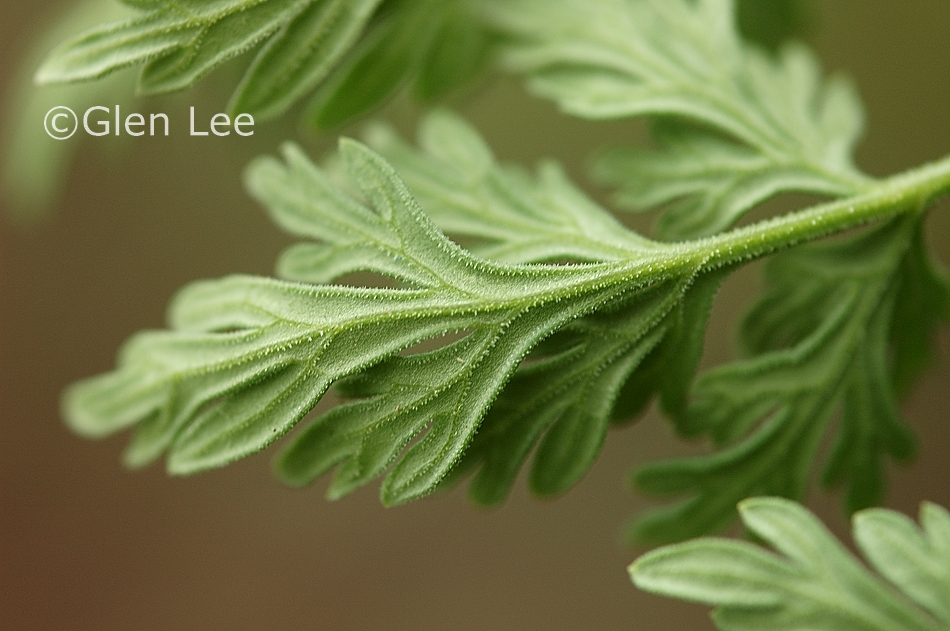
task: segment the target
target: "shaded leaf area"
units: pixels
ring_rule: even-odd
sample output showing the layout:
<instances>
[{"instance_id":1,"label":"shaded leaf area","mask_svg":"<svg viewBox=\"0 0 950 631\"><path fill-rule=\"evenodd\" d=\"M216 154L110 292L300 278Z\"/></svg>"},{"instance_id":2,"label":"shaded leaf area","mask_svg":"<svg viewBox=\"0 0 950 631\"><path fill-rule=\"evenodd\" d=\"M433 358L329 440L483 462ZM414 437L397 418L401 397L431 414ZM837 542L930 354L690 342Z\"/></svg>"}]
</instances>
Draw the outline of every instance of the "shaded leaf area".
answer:
<instances>
[{"instance_id":1,"label":"shaded leaf area","mask_svg":"<svg viewBox=\"0 0 950 631\"><path fill-rule=\"evenodd\" d=\"M624 261L567 265L505 265L475 257L447 240L428 220L388 163L364 146L345 140L340 149L342 164L360 195L345 194L295 148L286 148L284 163L265 157L248 168L248 187L283 228L316 241L330 259L364 249L375 253L336 272L371 271L401 282L397 289L322 285L240 276L191 284L176 297L170 308L170 330L138 333L122 349L116 371L77 384L67 392L63 408L73 429L97 437L135 426L125 460L132 466L145 465L167 452L170 472L186 474L221 466L266 447L294 426L336 381L349 401L319 417L294 438L279 462L280 476L300 485L337 466L330 494L337 497L385 474L381 495L385 504L399 504L430 492L460 460L489 408L528 354L543 341L574 321L592 335L553 355L551 361L564 361L564 351L585 359L561 378L565 387L581 383L590 396L609 400L658 337L698 270L688 257L664 263L635 251ZM545 488L563 487L583 472L600 443L552 440L541 452L559 476ZM552 410L576 407L582 400L571 387L546 393ZM542 364L529 360L515 379L522 382ZM493 449L521 450L521 442L498 440ZM419 350L418 343L433 339L435 350ZM599 419L609 418L609 404L594 414ZM622 341L608 330L622 323ZM568 473L561 465L581 461Z\"/></svg>"},{"instance_id":2,"label":"shaded leaf area","mask_svg":"<svg viewBox=\"0 0 950 631\"><path fill-rule=\"evenodd\" d=\"M488 414L471 447L453 474L454 479L471 474L470 498L478 504L493 505L505 500L526 457L534 450L529 479L530 488L537 496L550 497L563 493L580 480L594 462L611 424L636 418L657 391L669 402L686 391L699 361L709 305L721 278L713 273L688 284L667 285L571 323L553 336L517 371ZM661 365L669 377L661 381L650 381L651 366Z\"/></svg>"},{"instance_id":3,"label":"shaded leaf area","mask_svg":"<svg viewBox=\"0 0 950 631\"><path fill-rule=\"evenodd\" d=\"M839 78L823 80L814 56L800 44L787 45L774 57L742 41L735 27L733 5L729 0L605 0L593 12L583 0L550 3L539 0L516 0L490 5L492 20L517 39L507 57L510 67L528 74L533 90L556 101L568 113L585 118L606 119L646 115L665 119L654 128L658 146L653 149L621 149L605 153L594 167L599 179L619 187L621 203L638 211L672 204L672 212L659 225L660 234L668 240L702 236L723 230L758 203L780 192L799 191L835 196L859 193L870 181L855 168L850 154L864 124L860 102L849 83Z\"/></svg>"},{"instance_id":4,"label":"shaded leaf area","mask_svg":"<svg viewBox=\"0 0 950 631\"><path fill-rule=\"evenodd\" d=\"M414 96L425 102L442 98L478 77L486 68L497 46L496 35L485 26L481 17L483 0L390 0L383 4L376 19L363 37L316 93L306 109L305 117L315 128L330 128L339 126L379 106L401 89L408 88Z\"/></svg>"},{"instance_id":5,"label":"shaded leaf area","mask_svg":"<svg viewBox=\"0 0 950 631\"><path fill-rule=\"evenodd\" d=\"M767 267L768 291L747 316L741 333L750 356L703 373L694 386L689 406L674 417L678 430L686 436L709 436L717 449L712 454L649 464L635 473L636 486L657 496L687 496L683 501L646 513L635 522L630 534L651 542L674 542L721 529L734 520L734 506L741 498L761 494L802 498L826 436L833 436L831 452L823 466L822 483L828 487L844 485L846 510L855 511L880 502L885 488L885 462L888 457L904 462L915 452L914 435L899 414L898 395L928 362L934 329L947 317L950 291L946 276L935 268L923 248L920 217L908 217L883 224L849 240L806 246L777 255Z\"/></svg>"},{"instance_id":6,"label":"shaded leaf area","mask_svg":"<svg viewBox=\"0 0 950 631\"><path fill-rule=\"evenodd\" d=\"M41 84L93 80L127 66L142 66L138 86L139 93L157 93L185 89L223 63L253 49L253 56L232 98L230 111L265 118L278 116L323 83L324 87L312 108L312 121L321 126L337 125L381 103L410 80L419 96L435 99L479 73L487 58L491 41L468 2L439 0L280 0L124 0L139 13L128 20L102 23L55 47L36 75Z\"/></svg>"},{"instance_id":7,"label":"shaded leaf area","mask_svg":"<svg viewBox=\"0 0 950 631\"><path fill-rule=\"evenodd\" d=\"M798 39L810 32L814 21L815 8L813 0L737 0L736 7L738 27L741 34L744 39L774 52L790 39Z\"/></svg>"},{"instance_id":8,"label":"shaded leaf area","mask_svg":"<svg viewBox=\"0 0 950 631\"><path fill-rule=\"evenodd\" d=\"M950 513L938 505L926 502L921 506L919 526L905 516L890 510L870 509L854 515L854 538L873 572L846 550L811 513L796 503L779 498L756 498L743 501L738 508L745 527L776 552L745 542L710 537L664 547L644 555L629 567L632 579L639 588L661 595L716 606L712 618L717 628L726 631L749 631L761 629L807 629L817 631L944 631L950 628Z\"/></svg>"}]
</instances>

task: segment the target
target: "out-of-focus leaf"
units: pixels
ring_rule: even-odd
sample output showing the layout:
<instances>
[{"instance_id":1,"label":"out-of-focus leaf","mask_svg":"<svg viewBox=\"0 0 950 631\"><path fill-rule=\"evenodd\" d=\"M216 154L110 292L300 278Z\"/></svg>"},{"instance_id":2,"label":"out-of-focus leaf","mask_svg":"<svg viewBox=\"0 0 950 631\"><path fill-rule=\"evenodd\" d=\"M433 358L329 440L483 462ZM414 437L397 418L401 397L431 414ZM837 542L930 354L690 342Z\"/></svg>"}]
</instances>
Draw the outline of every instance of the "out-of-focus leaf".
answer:
<instances>
[{"instance_id":1,"label":"out-of-focus leaf","mask_svg":"<svg viewBox=\"0 0 950 631\"><path fill-rule=\"evenodd\" d=\"M721 631L754 631L768 629L823 631L946 631L950 626L950 513L935 504L925 503L921 509L921 528L899 513L879 509L864 511L854 516L854 537L871 564L887 581L865 569L806 509L786 499L755 498L742 501L738 510L746 527L775 550L775 554L749 542L704 538L661 548L646 554L629 567L633 582L641 589L661 595L716 606L711 618Z\"/></svg>"},{"instance_id":2,"label":"out-of-focus leaf","mask_svg":"<svg viewBox=\"0 0 950 631\"><path fill-rule=\"evenodd\" d=\"M131 97L134 76L128 73L119 73L102 82L38 87L32 83L35 69L50 46L70 33L101 21L118 19L129 14L130 10L110 0L86 0L67 12L40 37L23 57L18 74L3 94L7 105L0 151L0 183L3 195L16 221L31 223L41 218L56 201L67 179L71 160L81 145L79 138L55 140L44 131L44 119L51 108L58 106L68 106L80 117L89 106L105 104L126 106Z\"/></svg>"}]
</instances>

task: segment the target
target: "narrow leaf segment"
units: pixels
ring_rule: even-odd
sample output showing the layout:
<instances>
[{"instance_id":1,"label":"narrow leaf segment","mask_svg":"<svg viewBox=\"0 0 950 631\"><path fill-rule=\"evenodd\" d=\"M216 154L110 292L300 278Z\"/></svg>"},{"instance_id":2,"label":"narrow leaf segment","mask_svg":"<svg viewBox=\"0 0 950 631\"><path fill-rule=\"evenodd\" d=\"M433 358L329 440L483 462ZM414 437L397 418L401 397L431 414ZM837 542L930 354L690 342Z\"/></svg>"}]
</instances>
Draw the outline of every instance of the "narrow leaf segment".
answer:
<instances>
[{"instance_id":1,"label":"narrow leaf segment","mask_svg":"<svg viewBox=\"0 0 950 631\"><path fill-rule=\"evenodd\" d=\"M399 0L384 3L379 0L123 0L138 13L127 20L100 24L59 45L51 52L35 76L41 84L94 80L127 66L142 66L137 90L142 93L160 93L187 88L229 59L257 50L231 100L230 111L265 118L276 117L321 86L310 109L312 123L322 127L339 125L382 103L410 81L417 95L427 100L440 97L480 73L490 56L494 41L478 17L477 1Z\"/></svg>"},{"instance_id":2,"label":"narrow leaf segment","mask_svg":"<svg viewBox=\"0 0 950 631\"><path fill-rule=\"evenodd\" d=\"M662 595L716 606L712 621L723 631L751 631L755 629L808 629L818 631L944 631L950 628L950 512L929 502L921 506L919 526L899 513L882 509L865 510L854 516L854 538L875 574L868 570L837 541L812 514L796 503L779 498L756 498L743 501L738 508L745 527L776 551L772 553L753 543L713 538L704 538L655 550L641 557L629 568L634 583L641 589Z\"/></svg>"},{"instance_id":3,"label":"narrow leaf segment","mask_svg":"<svg viewBox=\"0 0 950 631\"><path fill-rule=\"evenodd\" d=\"M776 58L742 41L736 29L732 0L605 0L592 12L585 0L515 0L489 5L489 13L500 28L517 38L507 57L510 68L527 73L534 91L557 101L564 110L576 116L597 119L648 116L657 118L654 127L657 149L625 148L606 151L594 167L601 180L620 187L619 202L636 211L668 206L658 225L662 236L674 239L709 235L727 228L758 203L780 192L799 191L835 196L859 193L870 182L851 162L851 150L861 132L863 120L861 104L849 83L839 78L823 81L813 55L801 45L787 45Z\"/></svg>"},{"instance_id":4,"label":"narrow leaf segment","mask_svg":"<svg viewBox=\"0 0 950 631\"><path fill-rule=\"evenodd\" d=\"M929 340L950 304L950 285L933 267L922 248L920 217L912 215L888 222L852 239L797 248L776 256L768 266L769 290L747 317L742 331L751 356L707 372L696 382L688 408L677 417L679 431L688 436L709 435L718 449L714 454L649 464L635 475L636 486L654 495L689 494L688 499L644 515L633 528L637 538L660 543L681 540L720 529L732 520L736 501L759 493L803 498L824 437L831 431L833 418L840 417L822 479L826 486L846 484L846 507L852 512L880 502L885 485L885 457L907 462L915 450L914 434L899 414L896 377L914 369L905 363L918 363L920 346L909 352L899 350L905 329ZM915 302L912 312L901 313L899 305L921 286L927 288L927 298Z\"/></svg>"}]
</instances>

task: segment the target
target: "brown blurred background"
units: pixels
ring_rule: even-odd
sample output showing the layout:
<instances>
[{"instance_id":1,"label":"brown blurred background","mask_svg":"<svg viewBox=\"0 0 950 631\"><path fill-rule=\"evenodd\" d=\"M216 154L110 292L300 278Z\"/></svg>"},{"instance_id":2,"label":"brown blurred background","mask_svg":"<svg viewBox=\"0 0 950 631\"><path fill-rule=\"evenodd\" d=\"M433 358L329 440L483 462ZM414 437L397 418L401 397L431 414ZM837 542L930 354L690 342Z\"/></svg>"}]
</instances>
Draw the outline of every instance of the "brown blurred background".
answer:
<instances>
[{"instance_id":1,"label":"brown blurred background","mask_svg":"<svg viewBox=\"0 0 950 631\"><path fill-rule=\"evenodd\" d=\"M60 203L43 223L22 228L0 218L0 630L487 629L713 629L704 609L641 594L630 584L624 568L638 553L620 545L620 525L647 501L626 489L626 476L635 463L696 449L676 442L664 421L652 413L637 425L611 433L600 460L582 483L560 500L545 503L531 498L521 483L505 507L488 512L470 506L460 491L386 511L370 488L335 504L322 499L324 481L302 492L284 489L269 473L273 450L215 472L184 479L167 477L160 465L131 474L118 463L124 436L97 443L74 437L61 422L57 402L65 384L112 367L117 346L136 329L162 326L165 303L174 290L190 280L233 272L270 273L275 256L289 241L242 192L239 173L251 155L271 151L292 131L260 125L255 139L144 138L105 153L84 142ZM950 4L939 0L840 0L816 4L818 17L809 37L827 68L853 76L868 106L868 131L858 157L865 170L882 176L950 152ZM556 156L583 183L585 157L608 142L643 141L641 124L589 124L559 116L550 105L522 95L516 81L507 79L475 88L459 109L481 129L501 158L531 164L545 156ZM941 330L941 364L920 383L903 410L920 432L921 455L914 467L894 470L888 505L913 514L922 498L950 506L950 331ZM69 2L27 3L0 2L0 88L7 88L32 37ZM708 364L722 361L731 353L733 320L753 295L759 272L753 266L728 283L719 297L708 339ZM944 202L928 220L933 251L950 263L950 204ZM835 496L815 491L809 500L840 535L846 528ZM183 121L191 98L222 107L225 93L210 99L198 93L162 107ZM333 140L311 137L307 146L318 156ZM398 106L390 110L404 124L413 112Z\"/></svg>"}]
</instances>

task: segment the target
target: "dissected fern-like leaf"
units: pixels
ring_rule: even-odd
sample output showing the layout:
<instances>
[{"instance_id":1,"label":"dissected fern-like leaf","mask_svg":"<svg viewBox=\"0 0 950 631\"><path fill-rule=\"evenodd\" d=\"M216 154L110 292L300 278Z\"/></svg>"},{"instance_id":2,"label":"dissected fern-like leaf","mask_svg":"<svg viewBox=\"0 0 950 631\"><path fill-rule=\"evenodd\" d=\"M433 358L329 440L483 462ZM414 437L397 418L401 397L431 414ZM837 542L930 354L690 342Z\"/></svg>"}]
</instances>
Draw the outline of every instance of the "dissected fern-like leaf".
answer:
<instances>
[{"instance_id":1,"label":"dissected fern-like leaf","mask_svg":"<svg viewBox=\"0 0 950 631\"><path fill-rule=\"evenodd\" d=\"M530 363L520 368L491 409L471 447L453 473L454 481L474 471L470 496L480 504L503 502L523 462L537 445L531 488L541 496L564 492L586 472L600 448L610 422L636 417L655 392L663 392L664 405L681 406L701 353L702 336L712 297L723 275L716 273L654 291L650 298L638 296L606 314L576 320L532 354ZM520 171L499 166L475 130L445 110L427 115L419 130L420 152L401 142L389 128L376 124L367 135L367 141L393 164L435 223L449 234L476 240L468 246L476 253L489 259L515 263L565 259L614 260L639 251L648 256L657 245L627 230L569 183L555 164L544 164L536 180ZM327 274L353 270L336 265L336 261L376 260L378 255L337 249L312 243L293 247L278 268L282 275L301 280L329 280ZM316 429L301 444L325 440ZM322 424L329 427L336 419L329 415ZM652 359L645 367L644 355Z\"/></svg>"},{"instance_id":2,"label":"dissected fern-like leaf","mask_svg":"<svg viewBox=\"0 0 950 631\"><path fill-rule=\"evenodd\" d=\"M194 0L175 2L158 1L132 4L143 12L129 21L105 24L90 30L53 51L36 75L40 83L96 79L123 67L146 64L139 79L142 92L161 92L187 87L221 63L249 49L272 35L305 7L309 0L219 0L213 3Z\"/></svg>"},{"instance_id":3,"label":"dissected fern-like leaf","mask_svg":"<svg viewBox=\"0 0 950 631\"><path fill-rule=\"evenodd\" d=\"M600 180L620 187L616 200L622 207L637 211L648 211L663 208L655 227L660 236L670 239L686 238L714 234L732 226L748 211L776 194L793 191L838 196L854 191L815 172L805 164L779 161L753 148L715 133L667 118L655 120L651 131L659 148L618 148L602 152L594 165L594 173Z\"/></svg>"},{"instance_id":4,"label":"dissected fern-like leaf","mask_svg":"<svg viewBox=\"0 0 950 631\"><path fill-rule=\"evenodd\" d=\"M340 464L330 495L339 496L389 471L382 488L383 502L394 505L427 493L456 465L490 406L523 359L539 342L578 318L625 305L623 314L601 316L602 341L588 346L591 359L572 374L599 395L618 388L656 336L659 327L698 271L701 258L657 266L655 257L634 250L622 261L576 265L507 265L476 258L448 241L428 221L390 167L365 147L346 140L340 156L366 204L342 192L294 148L287 148L285 165L266 158L249 168L248 185L281 225L295 233L319 240L318 251L370 248L376 254L338 272L374 271L403 281L403 288L383 289L304 284L241 276L193 284L176 297L171 309L171 331L140 333L123 348L116 371L73 386L64 406L72 427L88 435L103 435L128 426L138 425L126 457L129 464L141 466L168 450L168 467L173 473L189 473L221 465L266 447L308 413L331 384L339 380L353 399L316 420L295 439L280 464L282 478L301 484ZM431 351L397 354L423 341L450 333L461 333L460 340ZM631 319L629 339L617 344L606 324L616 318ZM600 443L580 449L587 466ZM568 401L577 396L570 391L554 393Z\"/></svg>"},{"instance_id":5,"label":"dissected fern-like leaf","mask_svg":"<svg viewBox=\"0 0 950 631\"><path fill-rule=\"evenodd\" d=\"M741 41L735 26L731 0L606 0L593 12L583 0L550 3L539 0L515 0L490 6L490 13L502 28L520 38L508 58L510 66L529 75L532 89L557 101L565 111L578 116L597 119L646 115L666 118L656 129L659 150L623 149L604 153L595 168L600 178L621 187L621 201L636 210L674 203L673 211L658 227L665 238L685 238L720 232L761 201L780 192L801 191L836 196L860 192L870 181L853 166L850 153L862 127L861 105L848 83L838 78L823 83L814 57L801 45L787 45L776 59Z\"/></svg>"},{"instance_id":6,"label":"dissected fern-like leaf","mask_svg":"<svg viewBox=\"0 0 950 631\"><path fill-rule=\"evenodd\" d=\"M308 107L307 119L318 128L337 127L379 106L401 88L409 85L416 96L426 101L439 98L474 78L483 70L492 53L494 37L484 26L481 19L482 0L395 0L384 6L376 23L315 95Z\"/></svg>"},{"instance_id":7,"label":"dissected fern-like leaf","mask_svg":"<svg viewBox=\"0 0 950 631\"><path fill-rule=\"evenodd\" d=\"M531 484L540 495L559 494L580 478L594 459L609 424L637 415L655 394L686 435L710 435L722 450L711 457L654 465L638 481L654 494L689 493L688 501L641 522L641 534L676 539L721 526L731 518L734 501L754 492L800 495L829 422L840 409L841 431L824 478L828 484L847 483L851 509L875 502L883 486L882 457L906 458L913 443L896 410L896 396L925 363L925 339L947 303L944 283L933 273L916 232L920 209L946 189L943 162L877 183L858 173L849 157L861 125L860 107L846 82L824 81L804 48L789 47L775 60L738 39L728 0L608 0L594 13L578 0L484 3L395 0L365 11L367 33L349 49L347 42L362 30L353 13L304 1L181 3L135 1L143 14L127 23L98 30L55 54L46 71L101 74L124 64L146 62L142 83L164 89L192 81L224 59L267 39L244 84L261 91L257 107L283 109L329 72L310 109L319 124L337 124L416 77L445 86L431 51L455 45L462 55L484 49L455 36L477 4L515 41L509 58L569 111L591 117L646 115L656 117L660 152L616 155L602 169L636 172L627 189L639 205L682 203L665 221L672 233L703 234L722 230L768 195L794 188L842 198L803 212L708 238L663 245L631 233L567 181L555 165L543 165L536 175L499 165L473 129L443 111L423 122L418 151L377 125L368 139L406 175L404 183L384 160L361 145L345 142L340 155L351 184L338 184L291 148L285 165L265 159L249 170L249 187L284 228L309 239L285 252L277 269L288 281L239 277L193 285L173 305L170 331L141 334L128 343L115 372L78 385L67 395L67 413L77 430L98 435L136 424L127 462L141 465L167 451L170 470L185 473L220 465L263 448L297 423L335 382L347 401L303 428L279 463L282 477L301 485L336 467L330 494L338 497L384 474L383 500L395 504L430 492L451 473L473 475L472 496L487 504L502 501L521 465L534 450ZM720 279L743 261L842 229L898 214L907 215L852 240L781 255L773 265L775 286L747 329L752 357L706 374L690 397L688 385L699 360L706 318ZM369 271L390 278L396 288L328 286L344 274ZM901 333L893 324L897 313L916 322L918 334ZM340 14L349 26L335 35L325 30ZM471 248L474 254L449 241L436 226ZM919 297L935 291L942 296L923 306ZM428 208L435 225L420 211L413 194Z\"/></svg>"},{"instance_id":8,"label":"dissected fern-like leaf","mask_svg":"<svg viewBox=\"0 0 950 631\"><path fill-rule=\"evenodd\" d=\"M516 168L499 165L484 141L473 128L460 118L444 110L438 110L427 115L420 125L417 150L401 141L390 128L376 123L366 134L366 142L391 162L432 219L445 233L464 239L467 247L480 256L496 261L516 263L568 260L614 260L627 257L631 251L651 252L655 243L628 230L571 183L557 165L551 162L542 164L536 177Z\"/></svg>"},{"instance_id":9,"label":"dissected fern-like leaf","mask_svg":"<svg viewBox=\"0 0 950 631\"><path fill-rule=\"evenodd\" d=\"M915 330L914 337L929 340L950 295L950 289L921 249L919 218L909 217L877 228L849 241L805 247L777 256L769 267L770 290L745 320L744 337L753 356L705 373L696 383L691 404L679 418L679 428L685 435L710 435L719 449L715 454L651 464L636 473L637 486L653 494L689 494L687 501L646 514L636 525L636 535L651 541L675 541L714 531L732 521L734 503L749 495L770 494L802 498L820 445L837 413L841 419L822 480L827 485L846 484L846 507L852 512L879 502L884 489L884 457L905 461L914 453L914 436L899 414L894 377L918 361L908 345L893 335L900 312L899 330ZM897 296L926 285L934 294L910 308L900 306ZM899 343L907 350L894 355Z\"/></svg>"},{"instance_id":10,"label":"dissected fern-like leaf","mask_svg":"<svg viewBox=\"0 0 950 631\"><path fill-rule=\"evenodd\" d=\"M221 465L264 448L296 424L335 382L346 402L312 421L293 440L279 462L280 475L291 484L305 484L337 466L329 494L337 498L384 474L383 502L394 505L426 494L447 480L472 475L472 497L487 504L503 500L521 464L533 450L532 489L545 496L563 492L584 474L597 454L609 424L637 414L656 391L668 413L691 418L687 389L701 353L703 329L718 282L738 263L823 232L817 221L855 222L918 207L944 189L942 164L884 182L872 195L822 206L802 214L705 240L665 245L630 234L553 170L534 178L497 165L474 131L450 115L438 112L423 125L423 152L412 150L379 129L370 136L408 170L411 190L381 157L353 141L342 142L340 157L346 181L313 166L296 148L287 148L285 165L268 157L248 170L248 186L282 227L309 240L287 250L277 268L290 282L243 276L197 283L183 290L171 306L171 331L140 333L122 350L117 371L78 384L67 393L65 411L74 429L97 436L136 425L126 462L145 465L167 451L170 472L189 473ZM864 280L897 250L887 226L876 231L878 247L853 246L869 260L847 268ZM456 235L482 238L495 261L473 255L447 239L420 210L411 189L435 209L434 215ZM352 272L371 272L393 279L396 288L327 285ZM546 232L543 249L524 242L533 225ZM854 336L844 336L826 355L854 344ZM876 446L873 430L854 454ZM579 260L573 263L533 263L553 258ZM543 228L544 209L554 221Z\"/></svg>"},{"instance_id":11,"label":"dissected fern-like leaf","mask_svg":"<svg viewBox=\"0 0 950 631\"><path fill-rule=\"evenodd\" d=\"M536 494L551 495L565 491L589 469L602 443L617 399L645 355L669 335L680 315L679 305L701 290L692 288L691 276L603 308L599 314L577 319L553 336L520 367L492 405L472 445L453 472L453 481L474 472L470 496L479 503L493 504L504 500L522 464L537 445L532 486ZM537 181L495 164L490 152L470 126L444 111L428 115L420 130L421 153L400 142L389 129L375 126L367 139L391 161L440 227L451 234L482 239L473 251L494 260L518 263L568 258L613 260L635 254L650 255L657 245L629 232L568 183L551 164ZM428 392L456 386L456 379L471 379L468 353L480 350L464 341L419 357L397 357L345 380L338 391L352 401L334 409L303 430L280 459L279 470L287 482L304 485L342 461L328 496L338 497L375 478L393 455L367 450L366 426L375 421L381 433L401 418L413 418ZM308 225L287 218L323 194L276 178L262 200L272 208L290 209L277 213L277 220L296 233L334 243L303 243L289 249L278 268L282 275L301 280L325 282L359 267L418 283L410 273L396 269L393 257L355 249L354 236L341 233L336 225L310 220ZM688 382L699 356L695 353L676 357ZM373 420L386 408L394 411L388 424ZM286 191L305 192L291 202Z\"/></svg>"},{"instance_id":12,"label":"dissected fern-like leaf","mask_svg":"<svg viewBox=\"0 0 950 631\"><path fill-rule=\"evenodd\" d=\"M644 358L665 336L669 327L669 314L682 299L687 286L671 288L664 286L645 296L638 296L635 304L623 304L604 313L583 318L568 326L561 335L574 337L574 343L555 354L539 358L519 370L494 405L461 465L463 469L477 467L469 495L480 504L496 504L505 498L530 450L537 446L530 477L531 488L538 496L552 496L564 492L585 474L593 462L606 436L614 406L623 386Z\"/></svg>"},{"instance_id":13,"label":"dissected fern-like leaf","mask_svg":"<svg viewBox=\"0 0 950 631\"><path fill-rule=\"evenodd\" d=\"M102 23L53 49L35 76L41 84L95 80L127 66L142 66L138 87L139 93L159 93L187 88L225 61L257 48L256 52L231 100L230 111L265 118L277 116L325 82L312 109L314 122L322 126L338 125L382 102L407 82L414 82L416 94L426 99L438 98L480 72L489 56L491 38L479 19L474 1L416 0L252 0L185 0L125 1L138 12L128 20Z\"/></svg>"},{"instance_id":14,"label":"dissected fern-like leaf","mask_svg":"<svg viewBox=\"0 0 950 631\"><path fill-rule=\"evenodd\" d=\"M950 512L932 503L922 504L919 527L901 514L880 508L860 512L854 518L854 537L877 576L864 567L804 508L785 499L756 498L743 501L738 510L746 527L778 552L774 554L752 543L710 538L664 547L644 555L629 567L632 579L639 588L666 596L714 605L713 621L722 631L751 631L755 629L808 629L818 631L943 631L950 627Z\"/></svg>"},{"instance_id":15,"label":"dissected fern-like leaf","mask_svg":"<svg viewBox=\"0 0 950 631\"><path fill-rule=\"evenodd\" d=\"M774 57L743 42L736 31L731 0L606 0L593 12L580 0L549 3L532 0L514 0L488 7L494 22L517 38L507 58L511 67L527 73L534 90L557 101L569 113L593 119L645 115L652 118L656 149L615 149L602 155L594 172L622 189L620 201L639 210L666 208L657 225L662 236L674 240L714 234L729 228L748 211L774 194L796 191L848 198L875 185L852 164L851 153L862 127L861 106L847 81L822 79L814 58L802 45L787 45ZM685 435L711 435L719 450L710 456L649 465L636 476L639 487L660 495L687 494L686 501L643 517L634 530L642 537L660 541L678 540L720 528L733 519L735 502L757 493L801 497L830 422L840 417L841 429L823 475L825 485L846 484L846 506L852 511L878 502L884 489L883 456L906 460L913 452L913 437L898 414L893 383L903 390L926 360L929 340L948 299L945 284L933 270L908 218L845 244L813 247L780 256L773 266L773 290L749 319L750 358L709 373L698 382L687 407L687 396L669 397L664 406ZM659 350L644 361L625 400L632 409L645 404L668 368Z\"/></svg>"}]
</instances>

